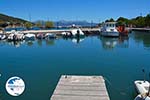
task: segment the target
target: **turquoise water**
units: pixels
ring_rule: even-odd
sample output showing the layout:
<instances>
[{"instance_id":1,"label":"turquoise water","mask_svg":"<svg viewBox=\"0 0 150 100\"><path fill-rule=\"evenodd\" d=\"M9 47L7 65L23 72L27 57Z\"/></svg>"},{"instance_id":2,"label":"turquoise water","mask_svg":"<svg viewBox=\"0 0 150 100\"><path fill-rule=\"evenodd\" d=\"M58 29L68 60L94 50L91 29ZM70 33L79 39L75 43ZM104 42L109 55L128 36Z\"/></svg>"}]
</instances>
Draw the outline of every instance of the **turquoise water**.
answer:
<instances>
[{"instance_id":1,"label":"turquoise water","mask_svg":"<svg viewBox=\"0 0 150 100\"><path fill-rule=\"evenodd\" d=\"M150 56L150 34L144 33L132 33L129 38L103 38L99 36L93 36L85 37L84 40L78 43L74 43L71 39L63 39L61 38L56 40L44 41L46 40L40 41L26 42L22 43L19 47L14 45L13 43L9 43L4 41L0 41L0 71L1 75L0 80L0 100L49 100L61 75L65 74L74 75L100 75L104 76L106 81L107 87L111 100L133 100L136 95L136 91L135 91L133 82L138 79L143 79L143 75L142 71L143 67L146 71L147 78L148 80L148 74L150 70L150 64L149 60ZM26 88L24 92L21 96L17 97L13 97L8 94L5 89L5 84L8 78L13 76L18 76L22 78L25 82Z\"/></svg>"}]
</instances>

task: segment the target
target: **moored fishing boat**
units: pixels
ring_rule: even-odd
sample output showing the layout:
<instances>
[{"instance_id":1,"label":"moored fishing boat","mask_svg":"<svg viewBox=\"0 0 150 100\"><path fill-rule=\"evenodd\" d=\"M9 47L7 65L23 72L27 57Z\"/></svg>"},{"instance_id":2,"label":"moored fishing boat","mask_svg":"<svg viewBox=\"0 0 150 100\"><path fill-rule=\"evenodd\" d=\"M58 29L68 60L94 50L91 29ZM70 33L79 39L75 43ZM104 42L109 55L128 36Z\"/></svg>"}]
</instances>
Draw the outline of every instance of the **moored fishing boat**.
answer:
<instances>
[{"instance_id":1,"label":"moored fishing boat","mask_svg":"<svg viewBox=\"0 0 150 100\"><path fill-rule=\"evenodd\" d=\"M105 22L102 27L101 30L101 35L107 37L119 37L119 33L116 26L117 22Z\"/></svg>"},{"instance_id":2,"label":"moored fishing boat","mask_svg":"<svg viewBox=\"0 0 150 100\"><path fill-rule=\"evenodd\" d=\"M5 34L0 34L0 40L5 40L7 37Z\"/></svg>"},{"instance_id":3,"label":"moored fishing boat","mask_svg":"<svg viewBox=\"0 0 150 100\"><path fill-rule=\"evenodd\" d=\"M29 33L25 35L25 40L35 40L35 34L29 34Z\"/></svg>"},{"instance_id":4,"label":"moored fishing boat","mask_svg":"<svg viewBox=\"0 0 150 100\"><path fill-rule=\"evenodd\" d=\"M77 38L81 38L85 36L82 30L80 29L73 29L72 31L71 29L71 33L73 37Z\"/></svg>"},{"instance_id":5,"label":"moored fishing boat","mask_svg":"<svg viewBox=\"0 0 150 100\"><path fill-rule=\"evenodd\" d=\"M25 39L25 37L23 33L19 31L18 30L15 34L16 38L15 40L17 41L21 41Z\"/></svg>"},{"instance_id":6,"label":"moored fishing boat","mask_svg":"<svg viewBox=\"0 0 150 100\"><path fill-rule=\"evenodd\" d=\"M56 38L56 34L54 33L46 33L45 36L46 39L55 39Z\"/></svg>"},{"instance_id":7,"label":"moored fishing boat","mask_svg":"<svg viewBox=\"0 0 150 100\"><path fill-rule=\"evenodd\" d=\"M129 33L125 26L126 25L119 25L117 28L118 31L121 36L128 36L128 32Z\"/></svg>"},{"instance_id":8,"label":"moored fishing boat","mask_svg":"<svg viewBox=\"0 0 150 100\"><path fill-rule=\"evenodd\" d=\"M138 93L140 94L134 99L137 100L150 100L150 83L149 82L145 80L146 79L146 74L144 69L142 70L144 74L144 79L144 80L138 80L134 82L136 88ZM149 76L150 78L150 74L149 72Z\"/></svg>"},{"instance_id":9,"label":"moored fishing boat","mask_svg":"<svg viewBox=\"0 0 150 100\"><path fill-rule=\"evenodd\" d=\"M10 35L9 33L7 40L10 41L14 41L15 37L15 34L11 33Z\"/></svg>"},{"instance_id":10,"label":"moored fishing boat","mask_svg":"<svg viewBox=\"0 0 150 100\"><path fill-rule=\"evenodd\" d=\"M23 33L19 31L14 31L10 34L9 35L7 39L9 41L20 41L25 39L23 38L25 38Z\"/></svg>"},{"instance_id":11,"label":"moored fishing boat","mask_svg":"<svg viewBox=\"0 0 150 100\"><path fill-rule=\"evenodd\" d=\"M62 32L61 34L64 38L71 37L72 37L72 34L69 32Z\"/></svg>"},{"instance_id":12,"label":"moored fishing boat","mask_svg":"<svg viewBox=\"0 0 150 100\"><path fill-rule=\"evenodd\" d=\"M37 39L43 39L44 37L43 33L38 33L36 36Z\"/></svg>"}]
</instances>

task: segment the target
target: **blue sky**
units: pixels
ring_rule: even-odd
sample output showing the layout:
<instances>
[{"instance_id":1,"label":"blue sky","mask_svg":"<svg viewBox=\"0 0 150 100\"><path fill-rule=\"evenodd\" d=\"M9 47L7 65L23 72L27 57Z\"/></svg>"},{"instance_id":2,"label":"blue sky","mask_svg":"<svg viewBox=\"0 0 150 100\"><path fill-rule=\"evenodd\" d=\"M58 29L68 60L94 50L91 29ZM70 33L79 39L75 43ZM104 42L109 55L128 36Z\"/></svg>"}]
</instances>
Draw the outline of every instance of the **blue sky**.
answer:
<instances>
[{"instance_id":1,"label":"blue sky","mask_svg":"<svg viewBox=\"0 0 150 100\"><path fill-rule=\"evenodd\" d=\"M12 16L22 18L28 20L29 20L29 14L31 15L31 19L32 21L41 20L51 20L55 21L60 20L85 20L89 21L93 20L95 22L104 21L105 19L112 18L116 19L117 18L120 16L131 18L138 16L139 16L141 12L143 16L149 13L150 13L150 0L0 0L0 13L3 13Z\"/></svg>"}]
</instances>

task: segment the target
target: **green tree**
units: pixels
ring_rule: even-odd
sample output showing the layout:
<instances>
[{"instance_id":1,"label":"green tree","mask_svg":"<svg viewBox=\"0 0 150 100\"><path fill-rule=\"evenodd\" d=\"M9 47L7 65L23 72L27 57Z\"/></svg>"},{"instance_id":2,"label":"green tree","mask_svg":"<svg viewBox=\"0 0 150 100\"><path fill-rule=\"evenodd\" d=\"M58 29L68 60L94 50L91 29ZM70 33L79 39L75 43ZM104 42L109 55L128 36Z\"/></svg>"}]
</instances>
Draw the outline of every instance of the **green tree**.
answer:
<instances>
[{"instance_id":1,"label":"green tree","mask_svg":"<svg viewBox=\"0 0 150 100\"><path fill-rule=\"evenodd\" d=\"M54 23L51 21L47 21L46 23L45 21L45 26L46 28L50 28L54 27Z\"/></svg>"},{"instance_id":2,"label":"green tree","mask_svg":"<svg viewBox=\"0 0 150 100\"><path fill-rule=\"evenodd\" d=\"M35 26L40 27L42 27L42 21L37 21L36 23L35 21Z\"/></svg>"},{"instance_id":3,"label":"green tree","mask_svg":"<svg viewBox=\"0 0 150 100\"><path fill-rule=\"evenodd\" d=\"M117 20L118 25L128 25L129 24L129 20L128 19L123 17L119 17Z\"/></svg>"},{"instance_id":4,"label":"green tree","mask_svg":"<svg viewBox=\"0 0 150 100\"><path fill-rule=\"evenodd\" d=\"M135 25L138 27L144 27L146 25L145 21L145 17L140 16L138 17L137 17L135 21Z\"/></svg>"},{"instance_id":5,"label":"green tree","mask_svg":"<svg viewBox=\"0 0 150 100\"><path fill-rule=\"evenodd\" d=\"M150 28L150 14L149 14L145 17L145 21L147 27L148 25Z\"/></svg>"},{"instance_id":6,"label":"green tree","mask_svg":"<svg viewBox=\"0 0 150 100\"><path fill-rule=\"evenodd\" d=\"M25 25L26 28L31 28L32 27L32 23L28 22L26 22Z\"/></svg>"},{"instance_id":7,"label":"green tree","mask_svg":"<svg viewBox=\"0 0 150 100\"><path fill-rule=\"evenodd\" d=\"M104 22L114 22L116 21L112 18L109 19Z\"/></svg>"}]
</instances>

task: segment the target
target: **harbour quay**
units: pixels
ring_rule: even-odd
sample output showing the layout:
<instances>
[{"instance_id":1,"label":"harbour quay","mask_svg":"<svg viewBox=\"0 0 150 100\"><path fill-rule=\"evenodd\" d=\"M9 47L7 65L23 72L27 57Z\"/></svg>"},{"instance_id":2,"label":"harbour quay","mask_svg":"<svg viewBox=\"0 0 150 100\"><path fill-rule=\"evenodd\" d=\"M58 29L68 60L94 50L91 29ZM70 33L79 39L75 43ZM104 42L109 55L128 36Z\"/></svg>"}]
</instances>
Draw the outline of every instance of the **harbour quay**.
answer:
<instances>
[{"instance_id":1,"label":"harbour quay","mask_svg":"<svg viewBox=\"0 0 150 100\"><path fill-rule=\"evenodd\" d=\"M29 33L33 34L44 33L42 34L46 33L50 33L61 34L63 32L72 32L70 31L74 29L50 29L48 30L30 30L20 31L23 33ZM100 32L100 28L79 28L86 34L95 34ZM11 31L5 32L0 31L0 34L11 34Z\"/></svg>"}]
</instances>

